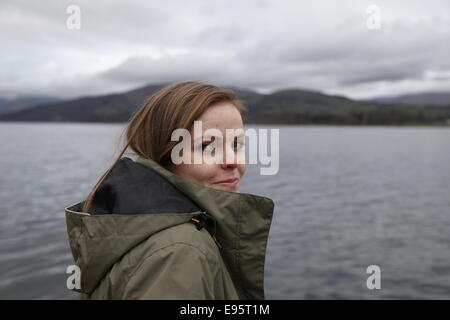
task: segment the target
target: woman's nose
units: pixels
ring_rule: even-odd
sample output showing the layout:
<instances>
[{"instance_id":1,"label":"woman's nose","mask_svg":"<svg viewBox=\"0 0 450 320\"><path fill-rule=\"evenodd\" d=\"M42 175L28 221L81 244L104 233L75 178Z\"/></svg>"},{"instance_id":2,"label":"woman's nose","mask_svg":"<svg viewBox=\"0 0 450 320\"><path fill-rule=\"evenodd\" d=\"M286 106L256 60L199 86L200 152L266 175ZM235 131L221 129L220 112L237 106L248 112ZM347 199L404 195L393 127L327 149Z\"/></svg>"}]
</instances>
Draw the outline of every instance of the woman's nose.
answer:
<instances>
[{"instance_id":1,"label":"woman's nose","mask_svg":"<svg viewBox=\"0 0 450 320\"><path fill-rule=\"evenodd\" d=\"M224 157L222 165L224 167L236 167L238 164L238 155L237 153L231 146L227 145L224 149Z\"/></svg>"}]
</instances>

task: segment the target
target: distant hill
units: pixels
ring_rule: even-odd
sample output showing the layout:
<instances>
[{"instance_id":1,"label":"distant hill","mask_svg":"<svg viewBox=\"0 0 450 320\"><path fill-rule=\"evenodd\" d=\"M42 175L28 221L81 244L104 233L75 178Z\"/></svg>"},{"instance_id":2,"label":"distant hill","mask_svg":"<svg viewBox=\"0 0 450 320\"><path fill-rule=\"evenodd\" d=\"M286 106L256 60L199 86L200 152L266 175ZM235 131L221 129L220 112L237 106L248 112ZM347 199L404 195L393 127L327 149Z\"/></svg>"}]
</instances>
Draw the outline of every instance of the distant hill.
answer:
<instances>
[{"instance_id":1,"label":"distant hill","mask_svg":"<svg viewBox=\"0 0 450 320\"><path fill-rule=\"evenodd\" d=\"M47 104L57 102L62 100L56 97L44 96L21 96L14 99L0 99L0 114L4 114L18 111L22 110L41 104Z\"/></svg>"},{"instance_id":2,"label":"distant hill","mask_svg":"<svg viewBox=\"0 0 450 320\"><path fill-rule=\"evenodd\" d=\"M375 99L375 101L383 103L393 103L414 105L421 106L450 106L450 92L431 92L425 93L412 94L390 97Z\"/></svg>"},{"instance_id":3,"label":"distant hill","mask_svg":"<svg viewBox=\"0 0 450 320\"><path fill-rule=\"evenodd\" d=\"M129 118L134 110L149 96L161 88L165 86L165 83L160 85L153 85L140 88L123 93L86 97L54 103L38 105L28 109L4 115L0 115L0 120L13 121L59 121L82 122L122 122Z\"/></svg>"},{"instance_id":4,"label":"distant hill","mask_svg":"<svg viewBox=\"0 0 450 320\"><path fill-rule=\"evenodd\" d=\"M328 95L319 92L295 89L288 89L275 92L271 94L260 94L248 89L236 88L231 88L236 92L239 99L243 101L249 110L244 119L245 123L266 124L382 124L390 125L413 124L450 124L450 107L422 106L355 101L344 97ZM79 122L126 122L135 110L144 103L145 99L167 84L147 86L122 93L80 98L48 104L43 104L8 114L0 115L0 121L56 121Z\"/></svg>"}]
</instances>

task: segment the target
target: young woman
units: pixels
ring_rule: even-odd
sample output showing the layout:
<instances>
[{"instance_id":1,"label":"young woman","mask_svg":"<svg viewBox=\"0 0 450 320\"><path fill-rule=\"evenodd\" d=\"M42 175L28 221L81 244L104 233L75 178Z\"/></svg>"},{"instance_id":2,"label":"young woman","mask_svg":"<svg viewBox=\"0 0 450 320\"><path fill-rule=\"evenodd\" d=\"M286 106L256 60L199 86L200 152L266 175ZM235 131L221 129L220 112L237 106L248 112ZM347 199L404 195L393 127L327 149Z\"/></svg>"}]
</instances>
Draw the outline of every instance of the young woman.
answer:
<instances>
[{"instance_id":1,"label":"young woman","mask_svg":"<svg viewBox=\"0 0 450 320\"><path fill-rule=\"evenodd\" d=\"M241 113L247 110L236 98L232 91L204 83L189 81L170 85L153 94L132 117L127 126L125 146L112 166L100 179L85 200L65 209L69 240L75 263L81 270L81 284L75 290L81 293L81 299L264 299L264 266L268 235L274 207L273 201L269 198L239 192L239 186L245 172L245 164L238 160L243 151L244 136L225 139L227 129L243 129ZM215 151L211 146L214 141L223 151L221 161L202 161L198 163L180 163L174 160L173 148L180 143L171 139L175 129L184 129L190 133L190 148L183 148L179 155L189 160L204 155L213 156ZM216 129L224 138L205 136L209 129ZM137 156L135 160L122 156L129 147ZM195 132L195 121L201 121L201 135Z\"/></svg>"}]
</instances>

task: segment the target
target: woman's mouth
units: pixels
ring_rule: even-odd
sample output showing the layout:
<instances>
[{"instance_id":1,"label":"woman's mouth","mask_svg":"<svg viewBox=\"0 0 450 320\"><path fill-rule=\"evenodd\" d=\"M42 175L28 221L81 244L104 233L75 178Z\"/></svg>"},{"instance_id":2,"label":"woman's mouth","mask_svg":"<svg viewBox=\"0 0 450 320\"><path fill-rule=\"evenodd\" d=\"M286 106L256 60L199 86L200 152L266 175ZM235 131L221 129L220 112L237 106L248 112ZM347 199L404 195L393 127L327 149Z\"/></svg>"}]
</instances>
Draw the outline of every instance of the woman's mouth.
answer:
<instances>
[{"instance_id":1,"label":"woman's mouth","mask_svg":"<svg viewBox=\"0 0 450 320\"><path fill-rule=\"evenodd\" d=\"M219 181L213 184L215 185L224 186L222 187L230 188L234 189L234 188L238 187L239 183L239 179L237 178L232 178L234 179L230 179Z\"/></svg>"}]
</instances>

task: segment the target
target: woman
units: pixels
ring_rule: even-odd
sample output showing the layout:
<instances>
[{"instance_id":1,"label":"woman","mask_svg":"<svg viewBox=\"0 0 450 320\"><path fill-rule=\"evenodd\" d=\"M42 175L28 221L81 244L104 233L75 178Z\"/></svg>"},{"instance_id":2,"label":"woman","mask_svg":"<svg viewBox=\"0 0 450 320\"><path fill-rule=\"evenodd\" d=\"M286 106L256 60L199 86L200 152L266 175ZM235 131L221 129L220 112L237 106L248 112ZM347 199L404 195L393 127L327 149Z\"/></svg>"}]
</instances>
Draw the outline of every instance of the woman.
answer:
<instances>
[{"instance_id":1,"label":"woman","mask_svg":"<svg viewBox=\"0 0 450 320\"><path fill-rule=\"evenodd\" d=\"M242 152L242 136L230 142L223 139L223 161L176 164L172 150L180 142L171 140L173 130L185 129L195 138L194 121L201 121L203 133L214 127L225 136L226 129L243 129L241 113L246 110L231 91L203 83L190 81L173 84L158 91L133 115L127 126L125 146L110 169L103 175L85 200L65 209L70 245L76 264L81 270L81 288L76 289L83 299L264 299L264 264L267 241L274 205L272 199L239 192L239 184L245 172L245 165L236 160ZM212 143L203 137L192 139L192 149L184 148L179 155L191 158L206 153ZM138 157L134 160L122 156L129 147Z\"/></svg>"}]
</instances>

